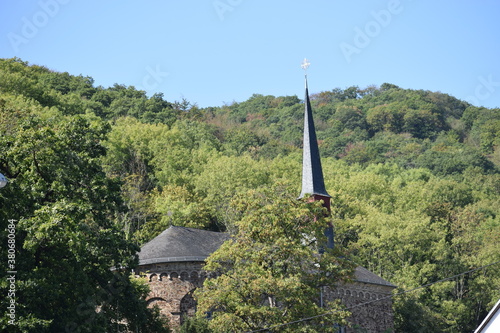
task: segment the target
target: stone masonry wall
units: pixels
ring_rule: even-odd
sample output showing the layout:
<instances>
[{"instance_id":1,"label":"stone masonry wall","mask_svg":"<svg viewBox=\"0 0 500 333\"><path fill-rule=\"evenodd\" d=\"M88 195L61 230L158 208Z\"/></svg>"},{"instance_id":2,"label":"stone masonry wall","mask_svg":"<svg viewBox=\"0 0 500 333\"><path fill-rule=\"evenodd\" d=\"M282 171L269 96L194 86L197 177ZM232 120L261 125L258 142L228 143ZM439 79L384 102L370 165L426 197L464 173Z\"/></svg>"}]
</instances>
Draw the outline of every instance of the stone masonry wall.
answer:
<instances>
[{"instance_id":1,"label":"stone masonry wall","mask_svg":"<svg viewBox=\"0 0 500 333\"><path fill-rule=\"evenodd\" d=\"M363 332L370 333L386 333L393 332L393 319L392 300L390 297L393 288L385 286L358 282L354 282L346 285L341 285L334 289L325 288L325 295L326 301L331 301L339 298L352 314L348 319L350 326L346 328L345 333Z\"/></svg>"},{"instance_id":2,"label":"stone masonry wall","mask_svg":"<svg viewBox=\"0 0 500 333\"><path fill-rule=\"evenodd\" d=\"M203 263L199 262L181 262L177 263L166 263L146 265L139 267L135 274L143 276L149 281L149 285L151 290L147 300L149 307L158 306L161 313L169 319L171 327L178 327L182 324L184 316L193 316L196 310L196 303L192 295L193 291L202 285L207 276L203 269Z\"/></svg>"},{"instance_id":3,"label":"stone masonry wall","mask_svg":"<svg viewBox=\"0 0 500 333\"><path fill-rule=\"evenodd\" d=\"M149 282L151 291L148 297L148 303L149 307L158 306L160 310L169 320L172 328L179 327L186 316L193 316L196 311L196 303L192 295L193 291L202 285L207 276L203 269L203 262L181 262L177 263L165 263L140 266L135 274L144 276ZM324 300L328 302L339 298L352 314L347 320L352 324L344 330L347 333L363 332L370 333L385 333L393 332L393 322L392 299L386 297L390 295L393 288L386 286L357 282L341 285L334 289L324 288Z\"/></svg>"}]
</instances>

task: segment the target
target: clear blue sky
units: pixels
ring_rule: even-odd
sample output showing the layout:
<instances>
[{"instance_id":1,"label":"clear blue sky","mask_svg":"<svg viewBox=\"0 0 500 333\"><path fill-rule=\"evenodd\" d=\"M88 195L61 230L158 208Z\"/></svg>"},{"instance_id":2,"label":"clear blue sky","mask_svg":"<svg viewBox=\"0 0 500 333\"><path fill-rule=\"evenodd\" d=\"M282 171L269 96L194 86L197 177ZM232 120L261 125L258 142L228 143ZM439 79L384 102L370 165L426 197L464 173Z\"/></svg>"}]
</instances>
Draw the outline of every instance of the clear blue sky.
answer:
<instances>
[{"instance_id":1,"label":"clear blue sky","mask_svg":"<svg viewBox=\"0 0 500 333\"><path fill-rule=\"evenodd\" d=\"M150 94L161 91L168 101L186 99L203 107L244 101L254 93L277 95L303 95L303 72L300 65L305 56L310 60L309 87L311 93L356 85L363 87L373 84L392 83L404 88L421 89L444 92L477 105L500 108L500 0L441 0L372 0L368 1L326 0L297 1L289 0L208 0L186 1L158 0L135 1L89 0L32 0L14 1L0 0L0 58L14 57L58 71L93 77L96 85L107 87L117 83L143 88Z\"/></svg>"}]
</instances>

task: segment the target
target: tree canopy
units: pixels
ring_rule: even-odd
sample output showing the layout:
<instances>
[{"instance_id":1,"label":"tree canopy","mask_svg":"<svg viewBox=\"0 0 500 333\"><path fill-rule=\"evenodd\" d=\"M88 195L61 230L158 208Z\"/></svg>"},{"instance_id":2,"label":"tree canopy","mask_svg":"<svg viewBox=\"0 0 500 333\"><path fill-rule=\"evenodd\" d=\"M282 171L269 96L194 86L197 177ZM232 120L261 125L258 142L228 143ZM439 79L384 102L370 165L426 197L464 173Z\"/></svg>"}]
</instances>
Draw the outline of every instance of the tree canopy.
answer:
<instances>
[{"instance_id":1,"label":"tree canopy","mask_svg":"<svg viewBox=\"0 0 500 333\"><path fill-rule=\"evenodd\" d=\"M299 194L303 114L303 102L296 96L251 95L248 100L220 106L201 108L189 100L167 101L160 92L149 97L144 91L117 83L111 87L95 86L92 77L57 72L16 59L0 59L0 170L11 182L0 191L0 237L6 240L8 219L16 220L17 296L20 332L64 330L74 323L84 331L105 331L118 317L145 331L160 323L144 303L145 287L128 276L138 247L172 224L234 233L249 230L241 239L260 241L264 251L255 255L255 263L274 258L271 244L251 233L251 225L262 228L256 218L268 205L287 221L303 221L297 216L310 216L307 209L291 198L288 203L294 216L277 208L267 188L285 187L292 193ZM332 219L336 232L336 243L350 253L351 258L404 290L445 278L500 260L497 246L500 235L500 126L500 110L474 106L443 93L402 88L385 82L379 86L336 88L311 95L326 184L332 199ZM465 332L473 330L500 296L499 266L494 266L394 299L396 331ZM225 245L225 251L241 251L243 244L235 242ZM300 239L270 229L276 239ZM234 272L249 270L242 261ZM265 326L278 321L272 312ZM256 281L269 271L260 269L261 276L248 276ZM0 283L1 292L6 294L6 280ZM0 259L0 267L7 272L7 262ZM2 258L7 258L7 248L1 247ZM0 324L3 330L8 317L2 317ZM214 272L223 268L213 263ZM231 280L224 280L223 286L230 286ZM278 223L269 218L267 224ZM255 302L248 312L257 308Z\"/></svg>"},{"instance_id":2,"label":"tree canopy","mask_svg":"<svg viewBox=\"0 0 500 333\"><path fill-rule=\"evenodd\" d=\"M233 200L231 206L236 212L237 217L231 239L225 243L207 259L205 270L216 277L205 280L204 286L196 291L195 296L198 301L198 316L202 317L209 313L211 317L208 326L214 331L245 331L263 329L309 317L326 314L327 309L332 312L315 320L279 328L279 332L311 332L330 331L335 324L345 324L344 319L347 315L337 303L327 304L324 309L318 302L321 287L332 286L350 279L355 265L346 258L346 254L338 246L334 249L326 247L325 229L327 225L326 213L320 202L309 203L296 200L294 195L277 188L269 190L253 191Z\"/></svg>"},{"instance_id":3,"label":"tree canopy","mask_svg":"<svg viewBox=\"0 0 500 333\"><path fill-rule=\"evenodd\" d=\"M14 327L18 332L106 332L118 326L151 332L168 331L156 313L146 307L147 287L130 277L131 270L137 263L137 245L125 239L123 232L114 221L123 206L120 190L120 180L107 177L101 166L100 158L106 153L103 143L110 128L109 124L98 119L81 115L64 115L51 108L44 107L29 98L3 93L0 97L0 145L2 153L0 157L0 170L11 182L0 193L0 236L7 240L7 225L14 225L13 261L2 260L0 266L4 272L15 271L16 326L8 324L9 317L3 316L0 322L3 331ZM7 295L11 285L3 278L0 287L3 295ZM7 297L2 297L0 303L4 310L12 303ZM2 258L8 258L7 247L1 247Z\"/></svg>"}]
</instances>

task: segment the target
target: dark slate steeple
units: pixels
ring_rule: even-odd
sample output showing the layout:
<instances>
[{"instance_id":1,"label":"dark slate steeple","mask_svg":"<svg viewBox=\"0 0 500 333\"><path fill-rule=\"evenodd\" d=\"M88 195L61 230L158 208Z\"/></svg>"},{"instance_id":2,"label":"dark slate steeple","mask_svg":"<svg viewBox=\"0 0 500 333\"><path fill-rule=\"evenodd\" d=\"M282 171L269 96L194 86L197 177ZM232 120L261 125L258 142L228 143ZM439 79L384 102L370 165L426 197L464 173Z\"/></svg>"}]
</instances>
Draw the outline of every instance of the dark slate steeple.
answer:
<instances>
[{"instance_id":1,"label":"dark slate steeple","mask_svg":"<svg viewBox=\"0 0 500 333\"><path fill-rule=\"evenodd\" d=\"M331 197L327 192L325 186L319 150L310 101L308 92L307 73L305 74L305 105L304 126L303 149L302 189L299 198L304 198L308 193L312 201L322 200L324 205L330 214L330 203ZM329 222L324 231L326 238L326 248L334 248L334 232L332 224ZM302 66L303 70L307 70L309 64L306 58Z\"/></svg>"},{"instance_id":2,"label":"dark slate steeple","mask_svg":"<svg viewBox=\"0 0 500 333\"><path fill-rule=\"evenodd\" d=\"M308 93L307 74L305 75L305 106L304 127L303 150L302 190L299 198L303 198L307 194L320 197L331 198L331 196L326 192L324 181L320 157L313 117Z\"/></svg>"}]
</instances>

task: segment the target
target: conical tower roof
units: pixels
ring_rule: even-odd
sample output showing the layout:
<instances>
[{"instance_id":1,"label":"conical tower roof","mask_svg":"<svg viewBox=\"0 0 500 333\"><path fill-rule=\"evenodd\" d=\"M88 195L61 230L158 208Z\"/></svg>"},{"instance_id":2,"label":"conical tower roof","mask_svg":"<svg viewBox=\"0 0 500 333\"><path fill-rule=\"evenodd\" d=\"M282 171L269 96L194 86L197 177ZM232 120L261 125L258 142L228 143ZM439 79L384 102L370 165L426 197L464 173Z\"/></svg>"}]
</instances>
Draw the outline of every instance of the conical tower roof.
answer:
<instances>
[{"instance_id":1,"label":"conical tower roof","mask_svg":"<svg viewBox=\"0 0 500 333\"><path fill-rule=\"evenodd\" d=\"M325 188L323 173L315 128L313 119L312 110L309 98L308 90L307 75L305 76L305 105L304 126L303 151L302 189L299 198L303 198L306 194L313 195L317 195L325 197L331 197L327 192Z\"/></svg>"}]
</instances>

